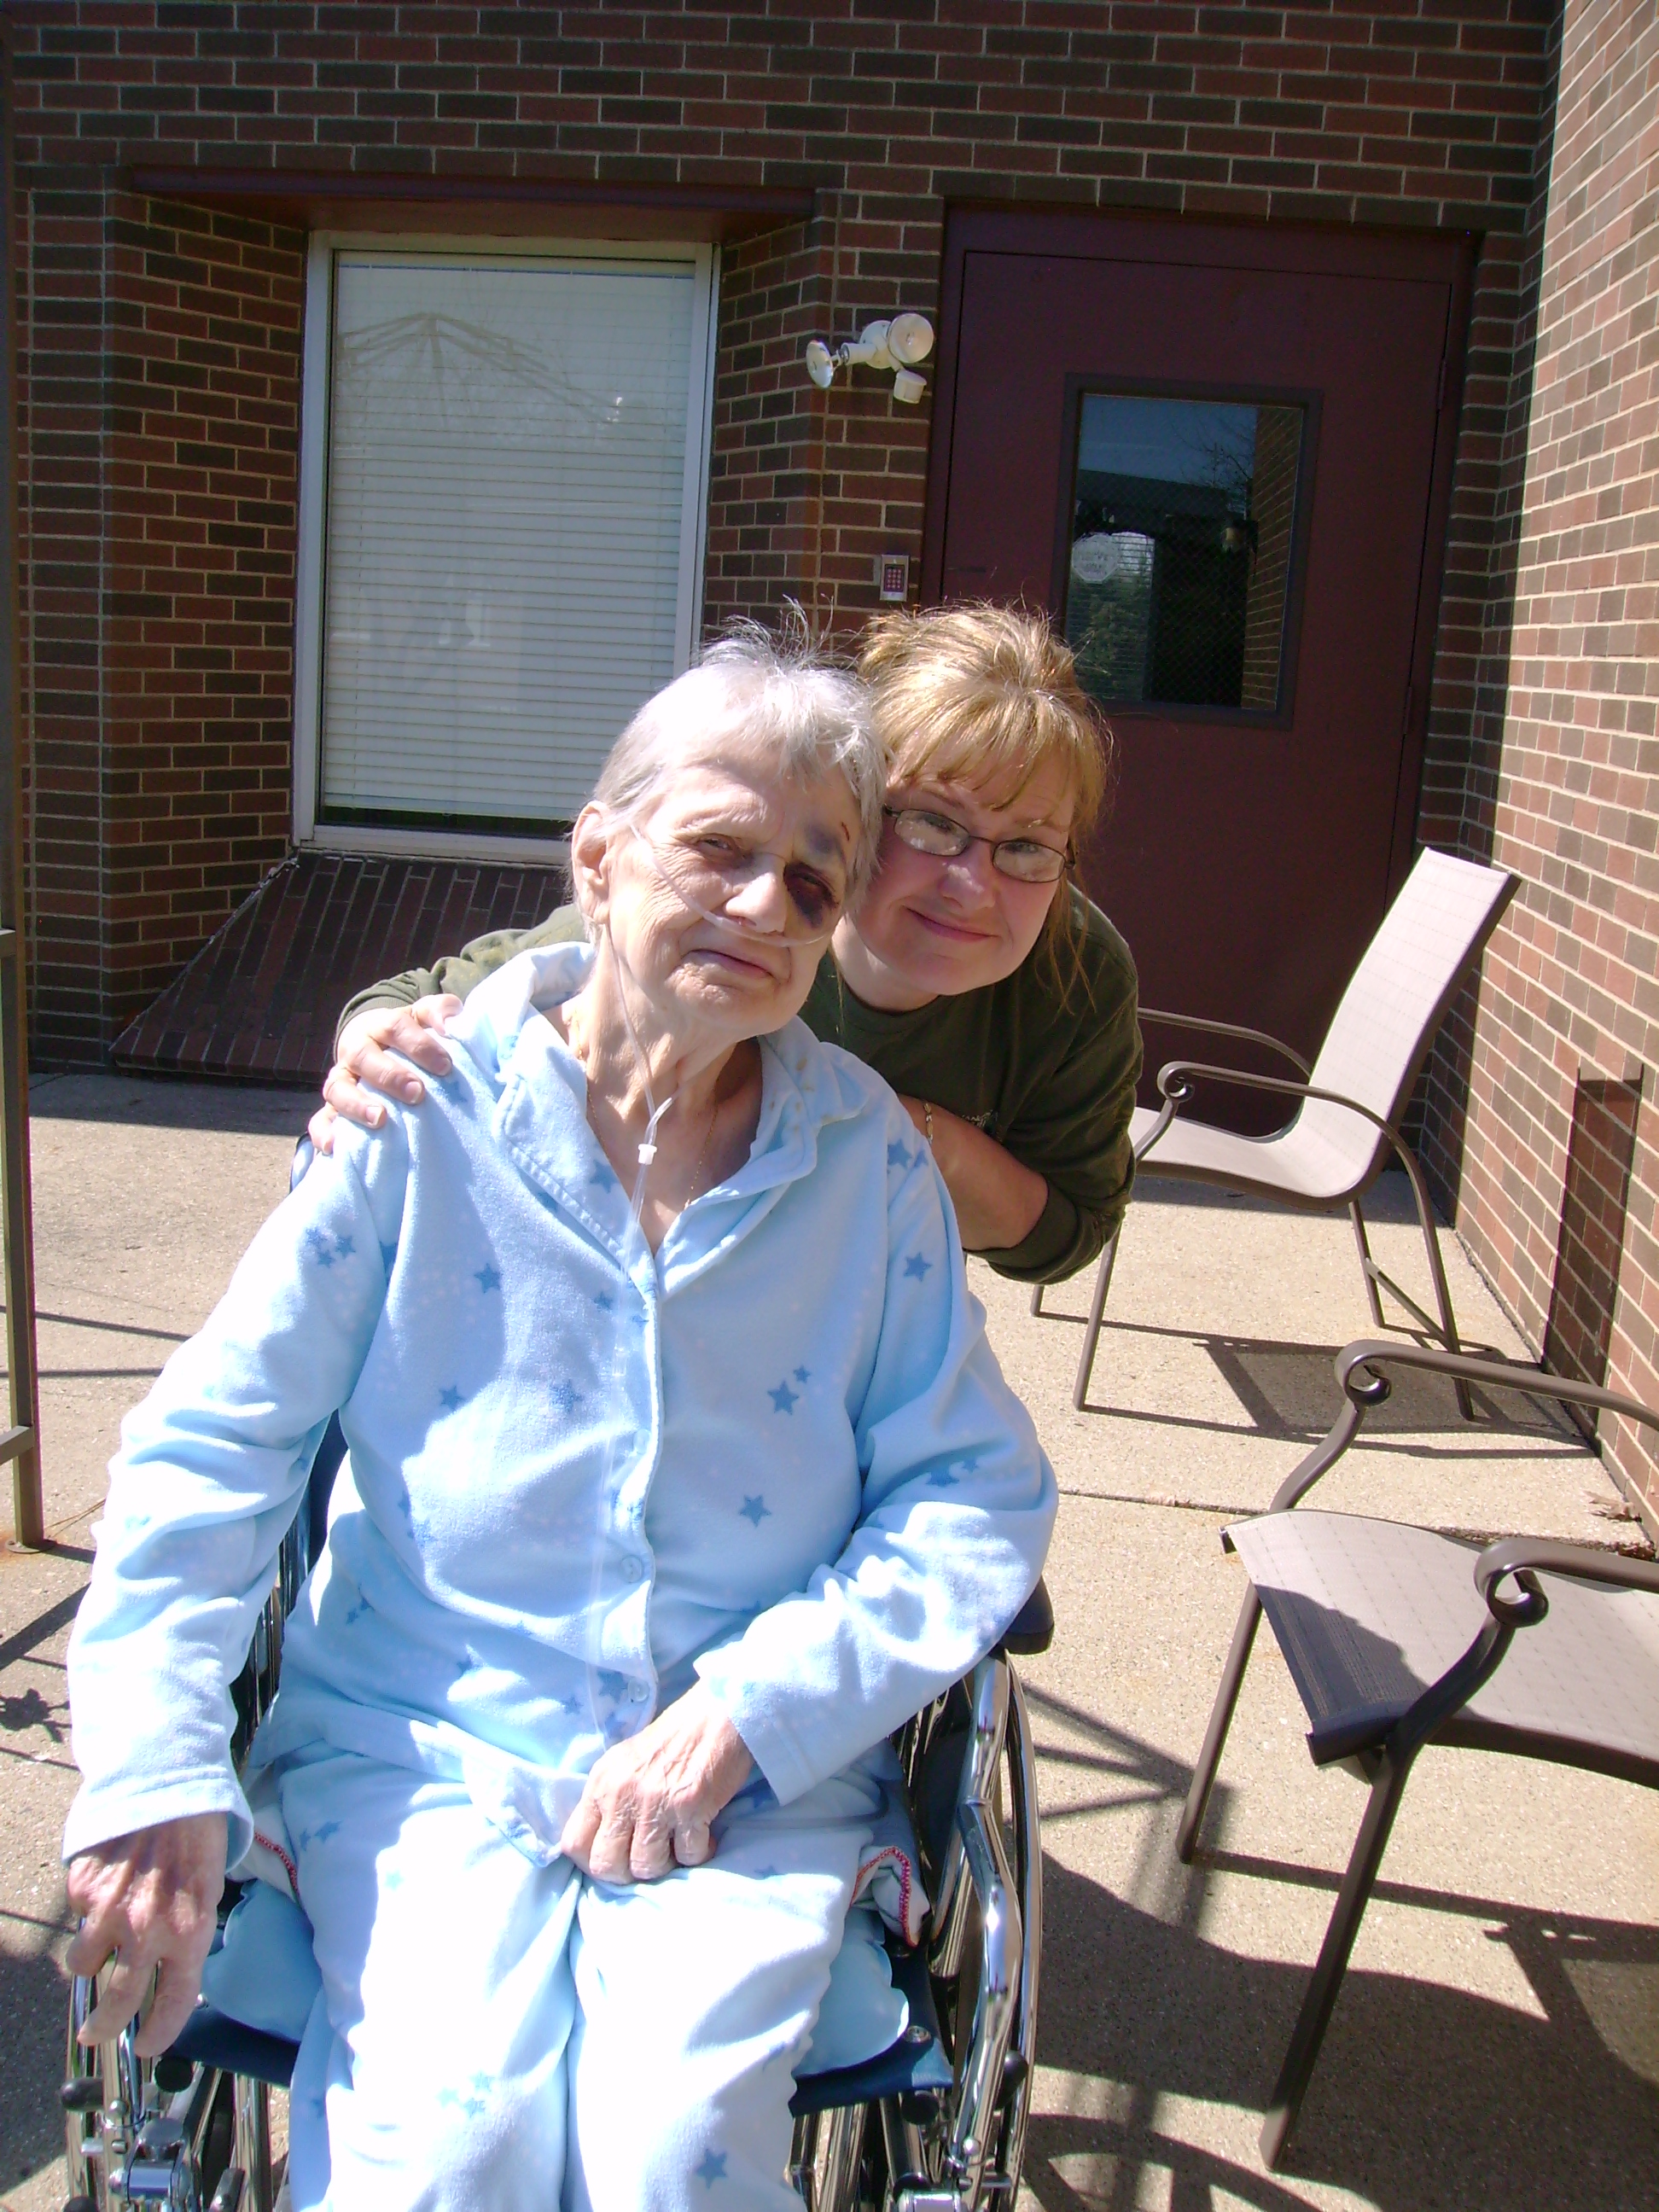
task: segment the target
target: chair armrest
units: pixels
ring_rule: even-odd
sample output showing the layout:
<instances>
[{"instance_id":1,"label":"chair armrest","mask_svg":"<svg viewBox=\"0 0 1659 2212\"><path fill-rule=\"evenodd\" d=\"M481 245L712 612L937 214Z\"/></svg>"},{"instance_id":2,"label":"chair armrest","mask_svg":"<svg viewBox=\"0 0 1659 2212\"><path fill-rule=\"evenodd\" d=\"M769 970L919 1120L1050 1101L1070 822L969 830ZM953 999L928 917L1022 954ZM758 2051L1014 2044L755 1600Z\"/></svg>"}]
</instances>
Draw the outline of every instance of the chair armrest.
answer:
<instances>
[{"instance_id":1,"label":"chair armrest","mask_svg":"<svg viewBox=\"0 0 1659 2212\"><path fill-rule=\"evenodd\" d=\"M1227 1037L1259 1045L1279 1054L1297 1068L1304 1079L1311 1076L1311 1065L1295 1050L1271 1035L1251 1028L1140 1006L1138 1017L1144 1021Z\"/></svg>"},{"instance_id":2,"label":"chair armrest","mask_svg":"<svg viewBox=\"0 0 1659 2212\"><path fill-rule=\"evenodd\" d=\"M1486 1386L1618 1413L1648 1427L1659 1429L1659 1413L1621 1394L1513 1363L1448 1352L1412 1342L1366 1339L1352 1341L1335 1356L1333 1370L1346 1402L1326 1437L1291 1471L1273 1497L1269 1511L1290 1510L1338 1461L1353 1439L1366 1412L1389 1400L1393 1388L1382 1369L1393 1364ZM1586 1553L1586 1558L1611 1559L1622 1555Z\"/></svg>"},{"instance_id":3,"label":"chair armrest","mask_svg":"<svg viewBox=\"0 0 1659 2212\"><path fill-rule=\"evenodd\" d=\"M1156 1081L1165 1104L1158 1129L1136 1152L1137 1160L1146 1155L1178 1109L1190 1098L1196 1079L1208 1079L1308 1101L1332 1103L1370 1122L1390 1143L1416 1188L1419 1174L1416 1163L1396 1126L1369 1107L1346 1096L1311 1084L1257 1074L1206 1063L1171 1060L1161 1066Z\"/></svg>"},{"instance_id":4,"label":"chair armrest","mask_svg":"<svg viewBox=\"0 0 1659 2212\"><path fill-rule=\"evenodd\" d=\"M1392 1387L1377 1369L1389 1364L1406 1366L1503 1389L1617 1413L1646 1426L1659 1429L1659 1413L1622 1394L1517 1363L1482 1358L1465 1353L1454 1354L1413 1343L1359 1339L1348 1344L1335 1358L1336 1381L1350 1401L1369 1406L1383 1403Z\"/></svg>"},{"instance_id":5,"label":"chair armrest","mask_svg":"<svg viewBox=\"0 0 1659 2212\"><path fill-rule=\"evenodd\" d=\"M1504 1539L1486 1547L1475 1561L1474 1579L1483 1598L1491 1607L1492 1589L1510 1576L1525 1577L1537 1571L1582 1582L1600 1583L1659 1595L1659 1560L1648 1560L1553 1540L1522 1537Z\"/></svg>"},{"instance_id":6,"label":"chair armrest","mask_svg":"<svg viewBox=\"0 0 1659 2212\"><path fill-rule=\"evenodd\" d=\"M1263 1075L1212 1064L1178 1060L1164 1063L1156 1079L1162 1096L1182 1103L1190 1097L1194 1079L1209 1079L1306 1100L1332 1103L1363 1117L1399 1146L1403 1143L1393 1124L1370 1108L1347 1096L1307 1082Z\"/></svg>"},{"instance_id":7,"label":"chair armrest","mask_svg":"<svg viewBox=\"0 0 1659 2212\"><path fill-rule=\"evenodd\" d=\"M1490 1616L1462 1656L1395 1723L1382 1748L1393 1758L1410 1757L1454 1713L1462 1709L1497 1671L1517 1630L1537 1626L1548 1616L1549 1601L1537 1577L1540 1571L1659 1593L1659 1565L1547 1539L1510 1538L1489 1546L1476 1559L1473 1575ZM1518 1595L1506 1596L1501 1586L1508 1581L1518 1585Z\"/></svg>"}]
</instances>

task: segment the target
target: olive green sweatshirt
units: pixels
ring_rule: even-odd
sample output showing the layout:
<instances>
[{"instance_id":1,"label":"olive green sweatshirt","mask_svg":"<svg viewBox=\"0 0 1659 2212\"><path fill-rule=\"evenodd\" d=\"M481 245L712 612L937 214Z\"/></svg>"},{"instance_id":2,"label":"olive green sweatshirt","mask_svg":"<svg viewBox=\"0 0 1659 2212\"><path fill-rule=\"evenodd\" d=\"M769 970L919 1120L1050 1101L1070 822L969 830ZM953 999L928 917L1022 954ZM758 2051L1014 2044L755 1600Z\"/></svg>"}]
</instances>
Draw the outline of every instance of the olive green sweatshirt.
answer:
<instances>
[{"instance_id":1,"label":"olive green sweatshirt","mask_svg":"<svg viewBox=\"0 0 1659 2212\"><path fill-rule=\"evenodd\" d=\"M1073 889L1074 938L1079 958L1068 991L1053 977L1040 949L1003 981L902 1012L884 1012L860 1001L845 985L831 953L823 957L802 1015L817 1037L844 1048L878 1071L897 1092L931 1102L977 1125L1048 1183L1048 1200L1036 1226L1018 1245L982 1255L1001 1275L1027 1282L1056 1281L1088 1264L1120 1225L1133 1176L1128 1125L1141 1063L1135 969L1127 947L1103 913ZM446 991L461 997L520 951L582 937L580 915L568 906L530 930L484 934L429 969L409 971L360 992L343 1010L340 1025L368 1007L409 1005L422 996Z\"/></svg>"}]
</instances>

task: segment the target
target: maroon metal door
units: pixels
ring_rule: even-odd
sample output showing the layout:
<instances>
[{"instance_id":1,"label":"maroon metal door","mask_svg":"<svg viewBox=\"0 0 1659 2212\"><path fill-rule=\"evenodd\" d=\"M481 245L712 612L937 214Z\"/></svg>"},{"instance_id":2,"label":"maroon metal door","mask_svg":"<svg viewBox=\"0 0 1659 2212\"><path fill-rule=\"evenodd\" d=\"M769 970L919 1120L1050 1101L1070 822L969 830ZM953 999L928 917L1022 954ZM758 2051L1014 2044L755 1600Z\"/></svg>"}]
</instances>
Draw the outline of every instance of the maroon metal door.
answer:
<instances>
[{"instance_id":1,"label":"maroon metal door","mask_svg":"<svg viewBox=\"0 0 1659 2212\"><path fill-rule=\"evenodd\" d=\"M1277 403L1276 421L1303 422L1296 545L1291 557L1279 694L1270 710L1249 713L1151 699L1108 707L1121 760L1115 810L1085 860L1088 885L1133 947L1146 1003L1262 1027L1307 1051L1317 1044L1344 984L1410 862L1466 307L1468 251L1462 240L1282 234L1153 221L978 215L953 222L949 239L924 586L928 597L1021 599L1064 616L1079 489L1078 428L1085 394L1157 394ZM1150 1062L1192 1050L1192 1039L1148 1032Z\"/></svg>"}]
</instances>

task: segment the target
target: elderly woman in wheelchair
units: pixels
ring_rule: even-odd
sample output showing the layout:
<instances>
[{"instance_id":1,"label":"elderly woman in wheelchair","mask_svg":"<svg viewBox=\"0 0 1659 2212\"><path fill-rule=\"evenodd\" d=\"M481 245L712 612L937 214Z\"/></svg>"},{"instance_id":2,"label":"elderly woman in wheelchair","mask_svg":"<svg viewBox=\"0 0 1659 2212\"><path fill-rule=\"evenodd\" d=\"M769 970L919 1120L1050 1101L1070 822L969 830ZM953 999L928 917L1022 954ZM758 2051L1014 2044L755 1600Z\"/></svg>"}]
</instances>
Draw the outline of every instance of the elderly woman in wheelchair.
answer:
<instances>
[{"instance_id":1,"label":"elderly woman in wheelchair","mask_svg":"<svg viewBox=\"0 0 1659 2212\"><path fill-rule=\"evenodd\" d=\"M222 2008L236 1920L277 1912L308 1935L315 1990L292 2063L289 2175L295 2210L548 2205L634 2212L823 2203L968 2206L1012 2187L1033 2021L1036 1870L1029 1749L1000 1644L1036 1586L1056 1504L1052 1473L987 1346L945 1188L907 1115L880 1080L795 1020L830 932L866 879L879 828L884 769L851 680L755 637L728 641L640 710L574 829L571 866L590 941L525 953L477 991L450 1032L455 1066L421 1109L343 1131L256 1238L221 1306L126 1424L70 1665L81 1790L65 1836L81 1987L71 2106L72 2182L95 2202L188 2201L204 2181L192 2149L220 2076L185 2063L227 1874L252 1884L209 1974ZM346 1445L320 1549L287 1620L280 1688L238 1773L230 1695L324 1431L336 1414ZM884 1873L888 1914L914 1942L930 1911L928 1973L890 1973L866 1898ZM1006 1757L1016 1836L1011 1877L998 1804ZM934 2075L893 2062L939 2038ZM917 1795L923 1850L903 1826L905 1785ZM883 2124L863 2141L861 2098L875 2094ZM824 2003L834 1969L862 2002ZM216 2192L234 2203L247 2160Z\"/></svg>"}]
</instances>

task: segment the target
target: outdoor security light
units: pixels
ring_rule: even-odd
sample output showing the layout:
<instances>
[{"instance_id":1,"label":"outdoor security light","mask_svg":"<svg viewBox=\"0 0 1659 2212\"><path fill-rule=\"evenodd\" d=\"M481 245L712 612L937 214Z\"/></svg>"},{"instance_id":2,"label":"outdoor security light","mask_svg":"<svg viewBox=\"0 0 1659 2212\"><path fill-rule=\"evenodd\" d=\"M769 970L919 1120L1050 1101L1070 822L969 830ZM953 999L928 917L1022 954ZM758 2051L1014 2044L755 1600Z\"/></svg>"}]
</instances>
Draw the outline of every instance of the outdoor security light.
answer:
<instances>
[{"instance_id":1,"label":"outdoor security light","mask_svg":"<svg viewBox=\"0 0 1659 2212\"><path fill-rule=\"evenodd\" d=\"M925 360L932 351L935 335L930 320L920 313L906 311L890 319L868 323L857 340L847 341L833 350L823 340L812 339L806 347L805 359L810 378L819 389L829 390L840 368L859 365L894 373L893 397L902 404L915 404L926 387L926 379L915 373L915 364Z\"/></svg>"}]
</instances>

